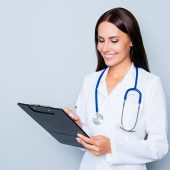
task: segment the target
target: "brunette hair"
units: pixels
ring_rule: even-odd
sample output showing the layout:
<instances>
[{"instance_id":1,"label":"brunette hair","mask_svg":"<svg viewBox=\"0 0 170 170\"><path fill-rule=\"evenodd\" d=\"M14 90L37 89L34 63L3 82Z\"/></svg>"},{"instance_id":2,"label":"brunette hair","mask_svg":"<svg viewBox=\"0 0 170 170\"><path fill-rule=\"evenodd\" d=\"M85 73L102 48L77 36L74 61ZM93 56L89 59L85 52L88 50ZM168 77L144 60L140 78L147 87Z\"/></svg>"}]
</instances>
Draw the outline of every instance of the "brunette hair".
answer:
<instances>
[{"instance_id":1,"label":"brunette hair","mask_svg":"<svg viewBox=\"0 0 170 170\"><path fill-rule=\"evenodd\" d=\"M113 24L122 31L128 35L131 40L133 45L130 50L130 54L131 60L134 64L136 67L140 67L144 69L149 72L149 67L147 57L143 43L143 42L140 30L138 23L136 19L132 13L126 9L122 8L114 8L107 11L98 19L98 20L96 24L95 31L95 43L97 58L98 61L96 71L99 71L107 67L105 63L103 58L100 53L97 49L98 39L98 28L100 23L106 21Z\"/></svg>"}]
</instances>

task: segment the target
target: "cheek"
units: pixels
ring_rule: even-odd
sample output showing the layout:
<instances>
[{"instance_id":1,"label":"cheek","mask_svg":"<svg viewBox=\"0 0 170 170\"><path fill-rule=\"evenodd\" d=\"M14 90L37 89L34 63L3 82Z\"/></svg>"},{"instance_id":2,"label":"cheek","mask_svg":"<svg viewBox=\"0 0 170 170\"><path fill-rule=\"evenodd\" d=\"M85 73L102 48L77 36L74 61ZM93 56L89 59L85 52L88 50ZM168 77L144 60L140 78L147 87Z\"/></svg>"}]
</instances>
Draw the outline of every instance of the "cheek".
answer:
<instances>
[{"instance_id":1,"label":"cheek","mask_svg":"<svg viewBox=\"0 0 170 170\"><path fill-rule=\"evenodd\" d=\"M112 48L114 50L118 52L121 52L122 48L121 44L117 43L113 45Z\"/></svg>"},{"instance_id":2,"label":"cheek","mask_svg":"<svg viewBox=\"0 0 170 170\"><path fill-rule=\"evenodd\" d=\"M130 48L129 44L121 44L116 48L120 51L118 52L129 53L130 49Z\"/></svg>"},{"instance_id":3,"label":"cheek","mask_svg":"<svg viewBox=\"0 0 170 170\"><path fill-rule=\"evenodd\" d=\"M97 50L100 52L101 52L102 46L103 45L99 43L97 46Z\"/></svg>"},{"instance_id":4,"label":"cheek","mask_svg":"<svg viewBox=\"0 0 170 170\"><path fill-rule=\"evenodd\" d=\"M130 46L128 45L124 47L124 49L125 53L129 54L130 52Z\"/></svg>"}]
</instances>

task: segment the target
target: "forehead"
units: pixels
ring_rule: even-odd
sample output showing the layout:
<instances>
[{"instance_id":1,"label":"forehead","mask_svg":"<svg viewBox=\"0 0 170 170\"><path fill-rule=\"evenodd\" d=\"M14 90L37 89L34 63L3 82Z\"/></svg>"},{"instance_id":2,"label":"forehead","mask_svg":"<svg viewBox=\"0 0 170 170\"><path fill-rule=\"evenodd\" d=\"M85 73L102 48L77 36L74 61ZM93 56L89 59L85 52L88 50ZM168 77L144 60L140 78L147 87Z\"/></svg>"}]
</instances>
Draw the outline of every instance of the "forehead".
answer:
<instances>
[{"instance_id":1,"label":"forehead","mask_svg":"<svg viewBox=\"0 0 170 170\"><path fill-rule=\"evenodd\" d=\"M127 34L122 31L115 25L109 22L105 21L103 22L101 22L98 27L98 36L104 37L117 36L121 36L119 37L124 36L126 35L127 37Z\"/></svg>"}]
</instances>

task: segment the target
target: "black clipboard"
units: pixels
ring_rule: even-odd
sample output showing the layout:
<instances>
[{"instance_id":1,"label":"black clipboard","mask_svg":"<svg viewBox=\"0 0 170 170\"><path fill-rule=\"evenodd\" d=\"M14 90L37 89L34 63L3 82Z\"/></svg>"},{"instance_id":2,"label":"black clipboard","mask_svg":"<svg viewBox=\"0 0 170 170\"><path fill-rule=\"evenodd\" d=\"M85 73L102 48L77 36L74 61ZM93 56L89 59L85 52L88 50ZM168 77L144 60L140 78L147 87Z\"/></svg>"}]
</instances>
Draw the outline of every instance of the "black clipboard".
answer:
<instances>
[{"instance_id":1,"label":"black clipboard","mask_svg":"<svg viewBox=\"0 0 170 170\"><path fill-rule=\"evenodd\" d=\"M87 137L89 137L70 117L63 109L59 108L54 108L52 107L39 105L31 104L18 103L19 106L32 118L48 132L61 143L63 144L84 148L81 144L77 142L76 138L78 133L79 133Z\"/></svg>"}]
</instances>

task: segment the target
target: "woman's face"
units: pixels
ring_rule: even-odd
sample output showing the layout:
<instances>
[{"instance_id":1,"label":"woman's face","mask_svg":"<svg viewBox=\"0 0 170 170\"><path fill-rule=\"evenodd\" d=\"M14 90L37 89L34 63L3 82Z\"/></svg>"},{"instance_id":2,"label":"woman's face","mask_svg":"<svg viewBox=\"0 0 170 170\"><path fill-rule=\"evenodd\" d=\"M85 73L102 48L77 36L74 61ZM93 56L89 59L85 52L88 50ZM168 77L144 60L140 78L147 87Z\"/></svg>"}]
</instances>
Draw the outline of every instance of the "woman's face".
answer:
<instances>
[{"instance_id":1,"label":"woman's face","mask_svg":"<svg viewBox=\"0 0 170 170\"><path fill-rule=\"evenodd\" d=\"M107 66L114 66L123 62L131 61L130 60L130 49L132 45L132 43L128 35L117 28L114 24L105 21L101 23L100 23L98 27L98 41L97 48L100 53L102 56Z\"/></svg>"}]
</instances>

